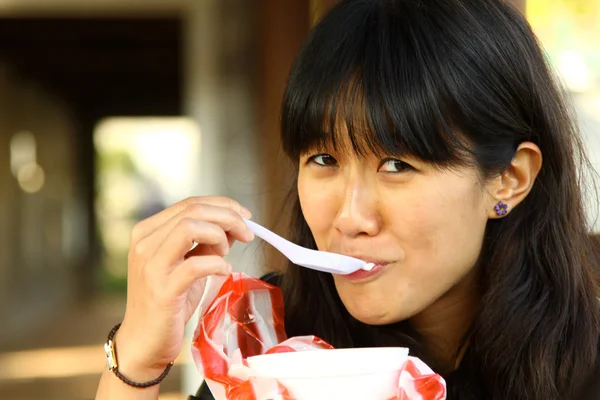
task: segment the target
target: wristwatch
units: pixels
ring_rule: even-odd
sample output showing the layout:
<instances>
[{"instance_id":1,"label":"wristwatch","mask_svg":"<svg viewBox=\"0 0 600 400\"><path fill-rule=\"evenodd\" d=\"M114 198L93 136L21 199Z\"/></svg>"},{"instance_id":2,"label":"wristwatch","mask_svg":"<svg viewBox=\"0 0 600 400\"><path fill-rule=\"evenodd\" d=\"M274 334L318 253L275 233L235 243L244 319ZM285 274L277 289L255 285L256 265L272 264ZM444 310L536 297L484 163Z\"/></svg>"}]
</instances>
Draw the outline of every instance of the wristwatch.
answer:
<instances>
[{"instance_id":1,"label":"wristwatch","mask_svg":"<svg viewBox=\"0 0 600 400\"><path fill-rule=\"evenodd\" d=\"M104 345L105 354L106 356L108 369L112 371L116 370L118 366L116 358L115 347L114 340L110 339L108 339Z\"/></svg>"},{"instance_id":2,"label":"wristwatch","mask_svg":"<svg viewBox=\"0 0 600 400\"><path fill-rule=\"evenodd\" d=\"M123 382L130 386L138 388L147 388L158 384L166 377L173 365L173 362L169 363L161 375L157 378L151 381L140 383L131 381L120 373L118 370L118 364L116 348L116 344L114 338L116 331L120 328L121 324L119 323L111 330L104 345L104 348L106 356L108 369L112 372Z\"/></svg>"}]
</instances>

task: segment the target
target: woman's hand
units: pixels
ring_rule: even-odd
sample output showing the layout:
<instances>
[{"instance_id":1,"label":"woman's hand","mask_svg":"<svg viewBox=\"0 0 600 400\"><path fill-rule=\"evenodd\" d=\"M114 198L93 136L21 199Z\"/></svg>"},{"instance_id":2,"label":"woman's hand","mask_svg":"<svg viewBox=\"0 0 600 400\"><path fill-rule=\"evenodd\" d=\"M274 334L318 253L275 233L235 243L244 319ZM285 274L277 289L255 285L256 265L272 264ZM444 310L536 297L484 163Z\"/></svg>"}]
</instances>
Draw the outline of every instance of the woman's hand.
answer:
<instances>
[{"instance_id":1,"label":"woman's hand","mask_svg":"<svg viewBox=\"0 0 600 400\"><path fill-rule=\"evenodd\" d=\"M166 209L160 213L137 224L133 229L128 260L128 289L126 315L115 339L120 372L130 379L142 381L157 378L169 363L175 360L182 347L184 336L184 327L195 311L203 294L207 276L215 274L228 274L232 268L223 258L229 251L234 241L250 242L254 236L242 219L251 217L250 212L235 201L224 197L194 197L185 200ZM190 251L196 242L196 247Z\"/></svg>"}]
</instances>

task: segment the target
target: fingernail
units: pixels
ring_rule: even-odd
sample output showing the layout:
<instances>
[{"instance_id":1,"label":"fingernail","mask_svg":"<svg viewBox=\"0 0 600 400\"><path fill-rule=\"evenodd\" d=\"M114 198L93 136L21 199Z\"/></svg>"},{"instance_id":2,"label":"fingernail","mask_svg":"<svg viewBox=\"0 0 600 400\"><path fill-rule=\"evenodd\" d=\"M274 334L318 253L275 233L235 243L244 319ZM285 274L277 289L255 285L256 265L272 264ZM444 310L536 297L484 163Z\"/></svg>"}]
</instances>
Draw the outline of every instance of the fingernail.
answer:
<instances>
[{"instance_id":1,"label":"fingernail","mask_svg":"<svg viewBox=\"0 0 600 400\"><path fill-rule=\"evenodd\" d=\"M242 215L243 217L248 219L252 217L252 214L247 208L243 207L241 209Z\"/></svg>"},{"instance_id":2,"label":"fingernail","mask_svg":"<svg viewBox=\"0 0 600 400\"><path fill-rule=\"evenodd\" d=\"M250 230L248 230L246 235L249 242L250 241L251 241L255 239L255 234Z\"/></svg>"}]
</instances>

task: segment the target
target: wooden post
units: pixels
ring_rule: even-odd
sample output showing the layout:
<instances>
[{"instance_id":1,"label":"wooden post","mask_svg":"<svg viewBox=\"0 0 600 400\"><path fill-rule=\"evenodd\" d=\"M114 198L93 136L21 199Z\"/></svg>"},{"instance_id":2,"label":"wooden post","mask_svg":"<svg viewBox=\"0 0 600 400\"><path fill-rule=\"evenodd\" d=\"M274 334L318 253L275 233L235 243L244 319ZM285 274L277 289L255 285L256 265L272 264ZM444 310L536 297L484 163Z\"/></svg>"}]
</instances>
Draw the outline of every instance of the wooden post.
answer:
<instances>
[{"instance_id":1,"label":"wooden post","mask_svg":"<svg viewBox=\"0 0 600 400\"><path fill-rule=\"evenodd\" d=\"M340 0L310 0L310 12L311 22L313 25L332 7Z\"/></svg>"},{"instance_id":2,"label":"wooden post","mask_svg":"<svg viewBox=\"0 0 600 400\"><path fill-rule=\"evenodd\" d=\"M286 196L293 184L294 178L287 167L281 150L280 133L280 121L281 101L292 62L309 30L309 0L260 0L260 40L259 89L260 93L259 112L259 127L262 140L261 150L263 181L265 182L264 203L261 212L265 217L263 222L280 234L287 236L287 225L281 224L287 217L280 212ZM269 247L266 247L266 261L265 270L279 269L286 264L283 258Z\"/></svg>"},{"instance_id":3,"label":"wooden post","mask_svg":"<svg viewBox=\"0 0 600 400\"><path fill-rule=\"evenodd\" d=\"M321 18L332 6L336 4L340 0L310 0L310 6L312 22L313 24ZM506 0L511 4L515 6L518 9L524 14L526 13L526 0Z\"/></svg>"}]
</instances>

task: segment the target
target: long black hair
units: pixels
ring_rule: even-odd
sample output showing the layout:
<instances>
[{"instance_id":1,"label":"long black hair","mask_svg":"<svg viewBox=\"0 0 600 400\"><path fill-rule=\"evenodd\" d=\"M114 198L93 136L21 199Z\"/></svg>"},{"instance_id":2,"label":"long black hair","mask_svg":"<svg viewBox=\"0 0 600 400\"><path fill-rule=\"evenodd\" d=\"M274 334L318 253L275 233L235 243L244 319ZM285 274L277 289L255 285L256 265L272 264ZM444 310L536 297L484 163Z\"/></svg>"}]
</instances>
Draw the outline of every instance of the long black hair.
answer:
<instances>
[{"instance_id":1,"label":"long black hair","mask_svg":"<svg viewBox=\"0 0 600 400\"><path fill-rule=\"evenodd\" d=\"M438 166L471 165L479 169L483 180L497 176L508 167L519 144L528 140L538 145L544 157L543 167L528 197L505 218L488 221L479 263L483 296L480 309L464 339L460 368L448 375L449 399L545 399L572 398L599 361L600 309L592 271L595 265L594 250L588 237L577 163L584 160L577 132L562 95L533 32L521 14L500 0L346 0L337 5L312 31L292 67L284 99L282 119L282 138L285 151L297 164L300 153L327 140L336 143L335 121L345 122L353 152L371 151L396 155L408 154ZM367 326L351 317L341 302L330 275L290 265L282 280L286 304L286 325L290 334L316 334L337 347L403 345L429 363L435 363L420 345L420 337L405 320L388 326ZM317 248L300 208L296 191L291 234L297 244Z\"/></svg>"}]
</instances>

